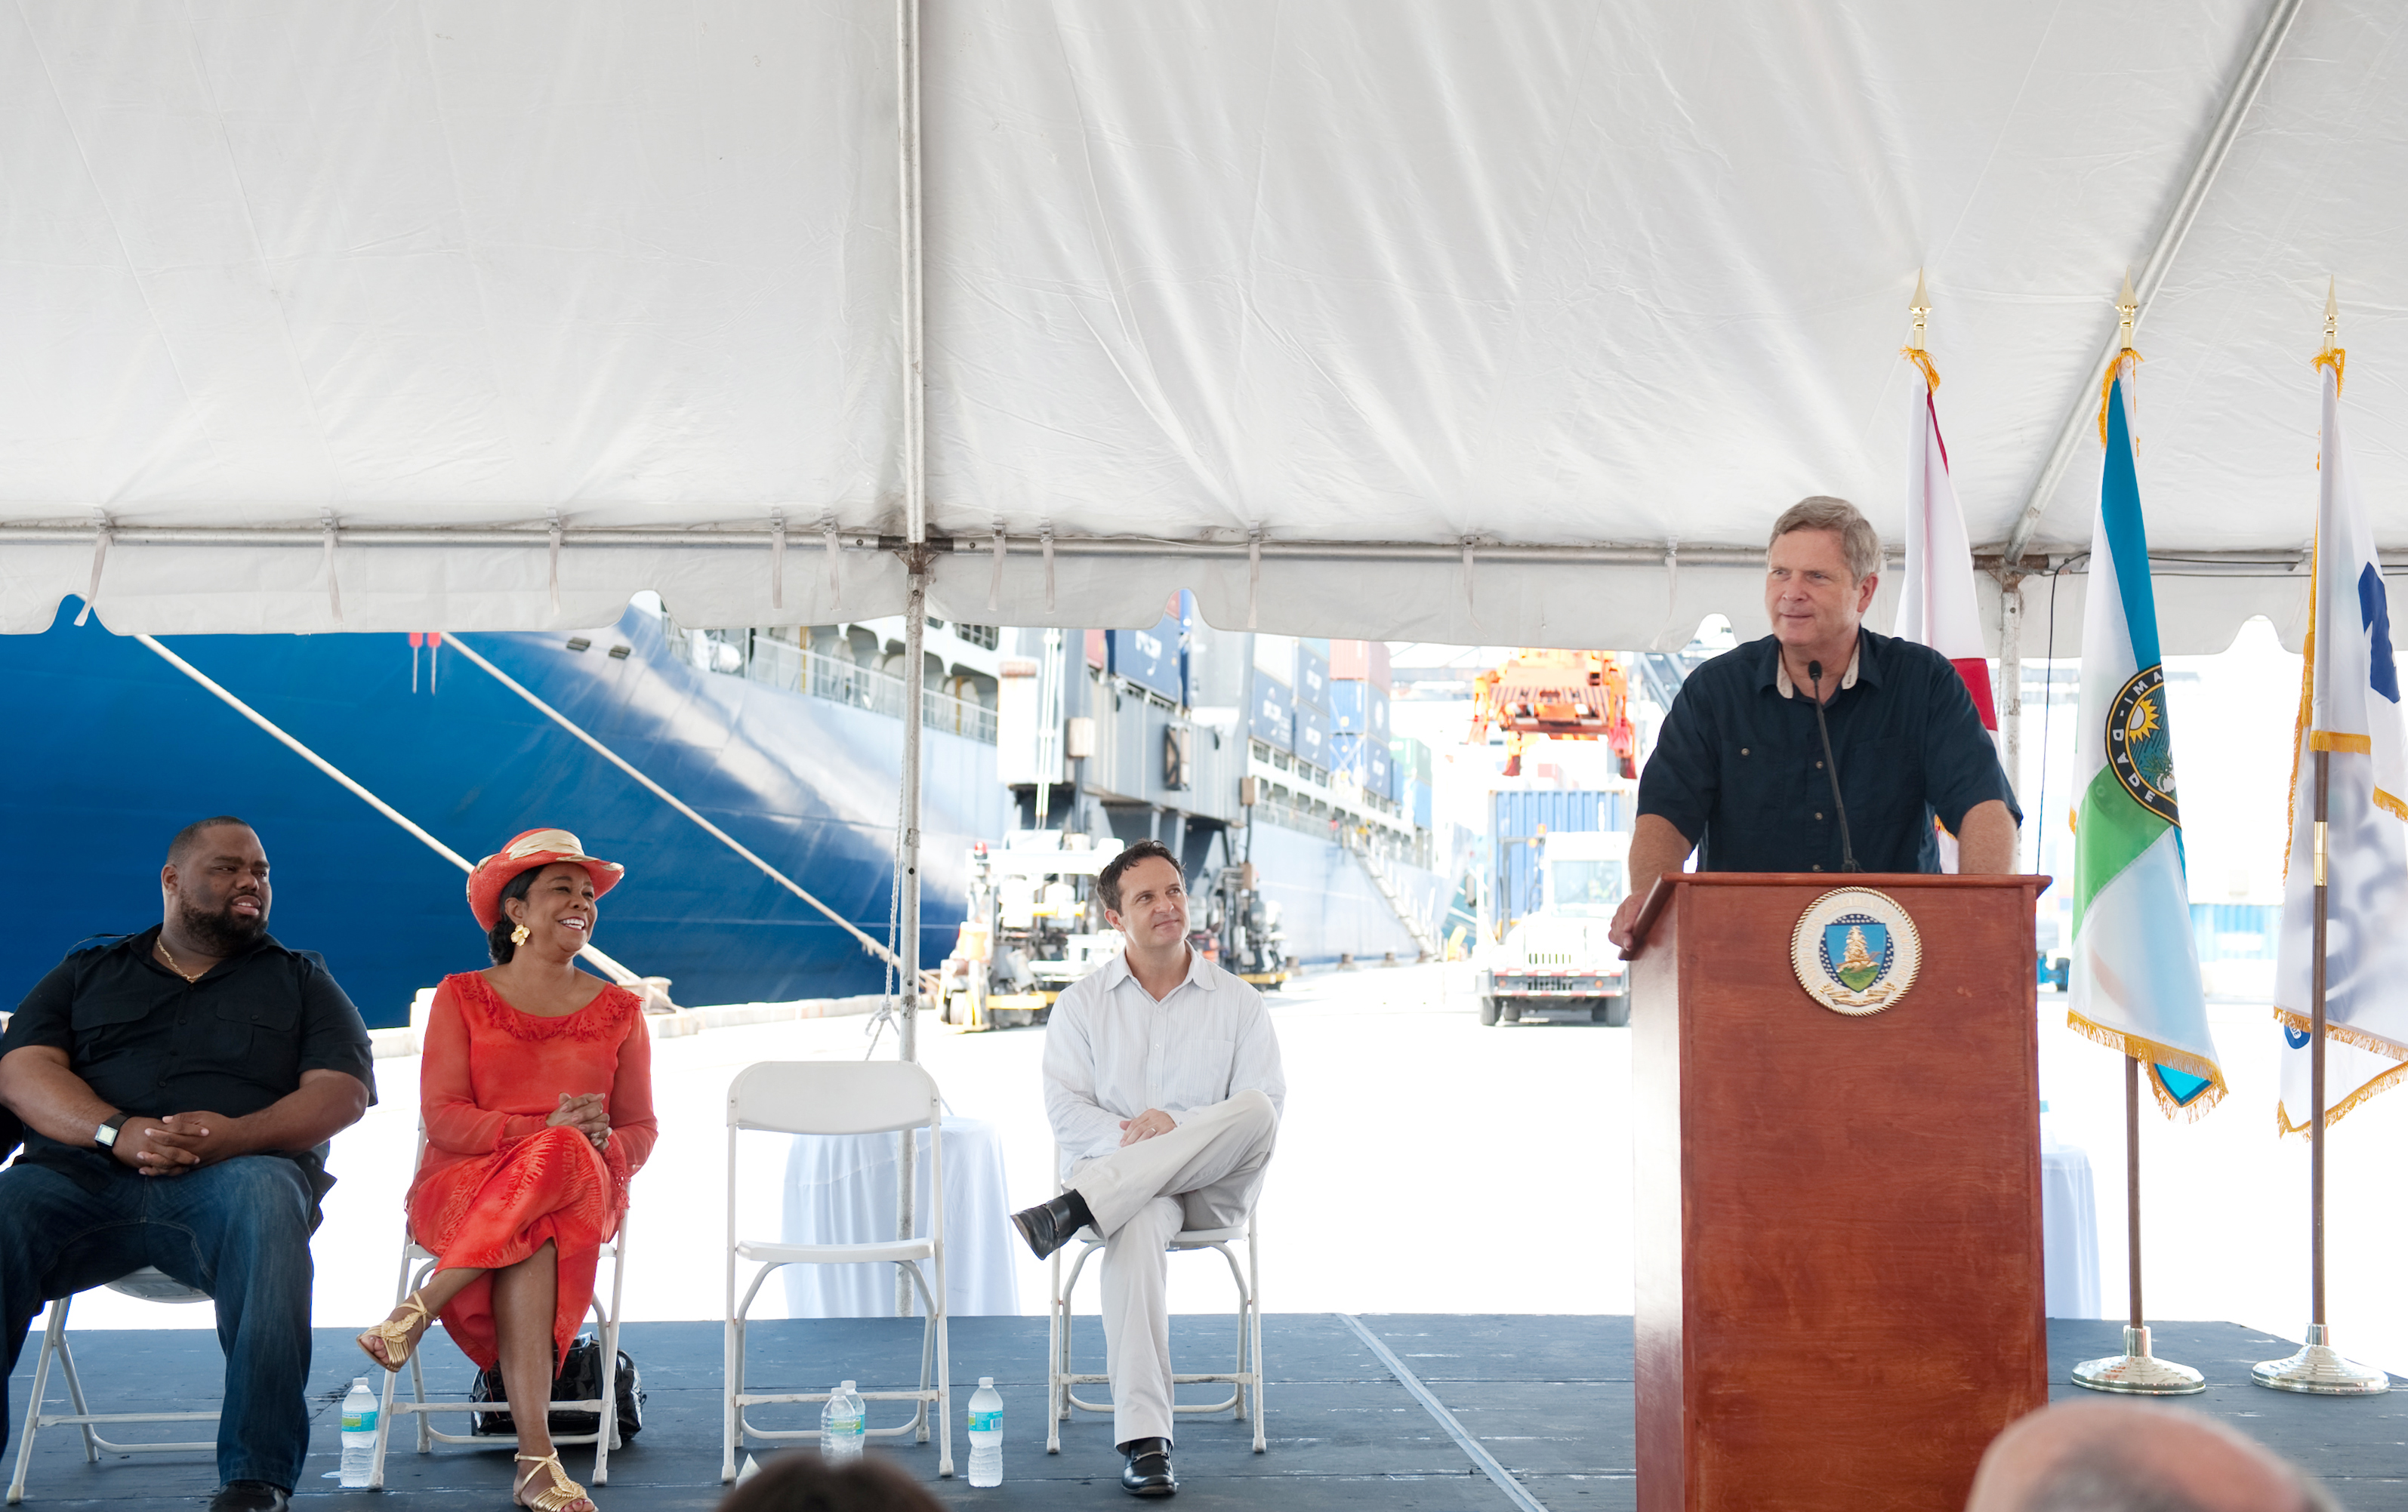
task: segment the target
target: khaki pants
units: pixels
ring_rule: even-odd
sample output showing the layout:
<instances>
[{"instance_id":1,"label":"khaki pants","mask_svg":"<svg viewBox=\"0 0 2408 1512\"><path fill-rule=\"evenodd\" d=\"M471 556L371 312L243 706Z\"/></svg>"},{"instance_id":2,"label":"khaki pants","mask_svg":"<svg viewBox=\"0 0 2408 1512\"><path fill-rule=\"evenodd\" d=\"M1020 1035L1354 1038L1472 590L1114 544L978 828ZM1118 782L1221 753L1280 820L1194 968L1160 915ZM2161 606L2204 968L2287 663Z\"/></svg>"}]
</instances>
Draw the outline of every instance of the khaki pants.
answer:
<instances>
[{"instance_id":1,"label":"khaki pants","mask_svg":"<svg viewBox=\"0 0 2408 1512\"><path fill-rule=\"evenodd\" d=\"M1275 1141L1277 1116L1267 1095L1250 1090L1205 1108L1191 1110L1179 1128L1075 1166L1067 1184L1084 1200L1106 1244L1101 1290L1117 1445L1146 1437L1172 1438L1172 1369L1168 1344L1167 1244L1182 1230L1228 1227L1243 1221L1259 1191Z\"/></svg>"}]
</instances>

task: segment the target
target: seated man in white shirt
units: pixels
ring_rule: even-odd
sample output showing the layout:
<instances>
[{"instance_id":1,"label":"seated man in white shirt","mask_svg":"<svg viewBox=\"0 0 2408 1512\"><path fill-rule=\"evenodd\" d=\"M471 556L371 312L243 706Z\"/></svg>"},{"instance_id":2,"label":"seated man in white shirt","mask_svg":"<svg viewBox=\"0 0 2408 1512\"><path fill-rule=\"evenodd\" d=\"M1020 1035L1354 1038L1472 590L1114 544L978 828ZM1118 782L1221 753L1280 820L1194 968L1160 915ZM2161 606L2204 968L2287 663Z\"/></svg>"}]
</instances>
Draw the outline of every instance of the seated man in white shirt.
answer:
<instances>
[{"instance_id":1,"label":"seated man in white shirt","mask_svg":"<svg viewBox=\"0 0 2408 1512\"><path fill-rule=\"evenodd\" d=\"M1184 877L1169 849L1150 839L1127 846L1096 877L1109 921L1127 938L1125 951L1071 986L1053 1006L1043 1060L1047 1111L1065 1161L1066 1191L1052 1201L1012 1215L1014 1224L1039 1259L1049 1256L1086 1227L1104 1237L1103 1315L1114 1405L1115 1447L1127 1457L1121 1482L1133 1495L1168 1496L1178 1490L1170 1462L1173 1395L1168 1334L1166 1243L1181 1231L1238 1225L1252 1209L1271 1155L1285 1088L1276 1039L1260 993L1190 949Z\"/></svg>"}]
</instances>

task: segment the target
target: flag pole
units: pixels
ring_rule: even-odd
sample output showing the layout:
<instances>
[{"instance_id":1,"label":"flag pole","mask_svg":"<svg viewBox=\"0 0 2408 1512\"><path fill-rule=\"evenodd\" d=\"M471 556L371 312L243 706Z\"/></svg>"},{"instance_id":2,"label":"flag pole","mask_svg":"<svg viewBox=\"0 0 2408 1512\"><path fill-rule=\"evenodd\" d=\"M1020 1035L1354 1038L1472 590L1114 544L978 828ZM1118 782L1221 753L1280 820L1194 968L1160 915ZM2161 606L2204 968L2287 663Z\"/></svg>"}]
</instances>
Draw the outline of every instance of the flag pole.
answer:
<instances>
[{"instance_id":1,"label":"flag pole","mask_svg":"<svg viewBox=\"0 0 2408 1512\"><path fill-rule=\"evenodd\" d=\"M2311 962L2311 1097L2310 1101L2311 1319L2303 1347L2288 1359L2258 1362L2252 1370L2252 1381L2270 1389L2321 1395L2372 1395L2389 1391L2388 1374L2348 1360L2329 1345L2326 1308L2326 1051L2328 969L2328 833L2330 750L2319 749L2311 751L2313 777L2313 866ZM2334 292L2329 287L2323 357L2329 358L2336 350L2338 311ZM2319 635L2311 713L2323 712L2325 639ZM2321 508L2317 539L2319 598L2323 593L2324 512ZM2321 602L2312 607L2312 623L2319 633L2326 629Z\"/></svg>"},{"instance_id":2,"label":"flag pole","mask_svg":"<svg viewBox=\"0 0 2408 1512\"><path fill-rule=\"evenodd\" d=\"M2126 1394L2169 1395L2200 1393L2206 1387L2202 1374L2188 1366L2155 1357L2143 1306L2140 1161L2141 1063L2137 1054L2128 1052L2124 1058L2126 1161L2128 1220L2128 1318L2121 1354L2082 1362L2070 1373L2072 1383L2091 1390ZM2122 339L2110 372L2134 353L2131 346L2138 305L2128 270L2118 300Z\"/></svg>"}]
</instances>

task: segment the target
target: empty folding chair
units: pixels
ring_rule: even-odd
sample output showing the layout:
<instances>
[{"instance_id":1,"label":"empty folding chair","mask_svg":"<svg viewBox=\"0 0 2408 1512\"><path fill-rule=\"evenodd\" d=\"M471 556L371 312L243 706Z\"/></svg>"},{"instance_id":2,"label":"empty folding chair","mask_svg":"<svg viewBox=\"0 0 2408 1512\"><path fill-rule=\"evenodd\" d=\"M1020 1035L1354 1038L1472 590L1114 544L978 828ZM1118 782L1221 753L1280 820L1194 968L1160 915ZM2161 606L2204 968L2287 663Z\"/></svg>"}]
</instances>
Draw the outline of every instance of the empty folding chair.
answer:
<instances>
[{"instance_id":1,"label":"empty folding chair","mask_svg":"<svg viewBox=\"0 0 2408 1512\"><path fill-rule=\"evenodd\" d=\"M932 1407L939 1425L940 1477L953 1476L947 1329L941 1104L934 1079L918 1064L901 1062L770 1062L751 1065L736 1077L727 1094L728 1173L724 1324L723 1483L735 1479L738 1452L748 1436L772 1442L818 1438L817 1429L764 1429L746 1419L745 1407L763 1405L824 1403L830 1391L755 1393L745 1391L745 1325L750 1307L767 1277L788 1264L895 1263L910 1277L926 1310L919 1388L909 1391L861 1391L864 1402L906 1401L916 1403L913 1419L900 1425L867 1430L870 1438L913 1436L926 1443ZM796 1244L742 1238L737 1233L738 1135L746 1129L792 1134L854 1135L893 1133L902 1137L906 1159L914 1159L917 1129L928 1129L930 1234L924 1237L865 1243ZM759 1265L738 1301L737 1283L739 1260Z\"/></svg>"},{"instance_id":2,"label":"empty folding chair","mask_svg":"<svg viewBox=\"0 0 2408 1512\"><path fill-rule=\"evenodd\" d=\"M97 1463L101 1453L214 1452L216 1442L121 1442L109 1440L96 1431L98 1426L150 1422L218 1422L217 1411L93 1413L90 1409L64 1331L72 1297L62 1297L50 1302L48 1321L29 1389L27 1405L7 1501L10 1505L22 1502L32 1449L39 1429L75 1425L81 1431L87 1463ZM107 1284L109 1290L148 1301L170 1304L208 1302L208 1293L177 1281L152 1267L144 1267ZM57 1359L74 1411L55 1414L42 1412L50 1363Z\"/></svg>"}]
</instances>

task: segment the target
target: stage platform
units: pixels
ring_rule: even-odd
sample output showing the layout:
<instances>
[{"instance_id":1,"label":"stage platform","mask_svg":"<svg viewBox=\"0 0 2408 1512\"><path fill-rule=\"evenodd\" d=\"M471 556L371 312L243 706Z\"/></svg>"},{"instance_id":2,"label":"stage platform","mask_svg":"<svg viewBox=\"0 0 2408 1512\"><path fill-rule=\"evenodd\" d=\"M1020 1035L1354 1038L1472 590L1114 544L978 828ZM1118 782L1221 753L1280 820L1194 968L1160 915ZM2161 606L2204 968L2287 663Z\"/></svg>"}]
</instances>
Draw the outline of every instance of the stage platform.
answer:
<instances>
[{"instance_id":1,"label":"stage platform","mask_svg":"<svg viewBox=\"0 0 2408 1512\"><path fill-rule=\"evenodd\" d=\"M1598 1316L1287 1314L1266 1319L1268 1453L1252 1454L1249 1429L1224 1417L1182 1419L1179 1435L1180 1506L1305 1512L1356 1508L1505 1512L1514 1505L1455 1434L1481 1447L1545 1508L1621 1509L1635 1505L1630 1318ZM2158 1352L2203 1370L2210 1389L2187 1404L2220 1417L2326 1477L2355 1512L2408 1506L2408 1392L2363 1400L2310 1399L2250 1386L2248 1366L2295 1346L2226 1322L2158 1323ZM961 1478L935 1484L943 1502L1003 1509L1125 1505L1108 1418L1079 1415L1056 1457L1043 1452L1043 1319L974 1317L952 1325L956 1423L980 1374L996 1377L1009 1426L1005 1485L978 1491ZM631 1323L624 1337L649 1394L644 1433L612 1459L610 1483L595 1491L601 1508L709 1509L718 1501L720 1330L715 1322ZM301 1498L332 1510L347 1501L400 1512L509 1505L508 1453L443 1446L424 1457L397 1444L382 1498L336 1489L337 1404L366 1364L345 1332L319 1330L312 1378L313 1441ZM204 1330L71 1332L95 1411L217 1404L222 1367L213 1334ZM841 1376L892 1386L917 1371L919 1325L890 1320L796 1320L752 1325L753 1384L768 1390L824 1389ZM122 1457L87 1466L74 1431L52 1429L38 1439L26 1505L53 1511L189 1506L215 1482L208 1455ZM2071 1363L2121 1347L2115 1323L2072 1319L2051 1323L2052 1370L2061 1384ZM1231 1351L1234 1329L1226 1319L1179 1317L1172 1331L1181 1368L1207 1369ZM438 1333L426 1353L432 1382L462 1392L471 1372ZM936 1482L934 1445L872 1449ZM1086 1318L1080 1332L1082 1368L1101 1369L1101 1328ZM11 1380L12 1418L21 1421L37 1332ZM580 1479L592 1462L589 1449L563 1456ZM1354 1324L1366 1331L1413 1380L1403 1380ZM966 1476L968 1444L956 1432L957 1466Z\"/></svg>"}]
</instances>

